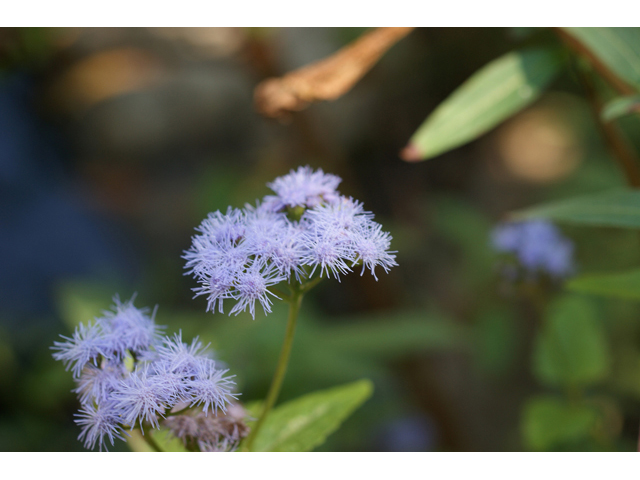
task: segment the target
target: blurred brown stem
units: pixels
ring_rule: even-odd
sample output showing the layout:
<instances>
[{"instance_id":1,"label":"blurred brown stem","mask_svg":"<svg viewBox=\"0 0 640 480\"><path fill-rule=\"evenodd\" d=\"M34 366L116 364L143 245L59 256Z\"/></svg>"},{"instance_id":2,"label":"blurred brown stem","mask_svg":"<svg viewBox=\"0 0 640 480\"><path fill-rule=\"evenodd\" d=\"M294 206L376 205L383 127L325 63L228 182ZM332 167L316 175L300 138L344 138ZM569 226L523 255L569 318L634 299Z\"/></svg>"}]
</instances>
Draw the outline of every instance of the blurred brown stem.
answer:
<instances>
[{"instance_id":1,"label":"blurred brown stem","mask_svg":"<svg viewBox=\"0 0 640 480\"><path fill-rule=\"evenodd\" d=\"M587 58L594 68L604 78L622 95L630 95L636 93L633 88L628 85L625 81L621 79L599 60L597 56L592 52L578 40L560 28L554 28L555 32L562 41L573 51Z\"/></svg>"},{"instance_id":2,"label":"blurred brown stem","mask_svg":"<svg viewBox=\"0 0 640 480\"><path fill-rule=\"evenodd\" d=\"M592 82L586 73L582 72L580 74L585 89L586 95L591 105L595 119L599 127L610 150L624 172L628 183L632 187L636 188L640 187L640 170L638 164L638 159L630 146L623 136L618 126L612 122L603 122L600 116L600 112L604 103L600 99Z\"/></svg>"},{"instance_id":3,"label":"blurred brown stem","mask_svg":"<svg viewBox=\"0 0 640 480\"><path fill-rule=\"evenodd\" d=\"M364 34L356 40L325 59L315 62L289 73L282 77L266 79L256 87L254 96L257 109L265 116L278 118L307 107L311 102L326 100L335 100L351 89L373 66L388 49L412 31L414 27L386 27L375 29Z\"/></svg>"},{"instance_id":4,"label":"blurred brown stem","mask_svg":"<svg viewBox=\"0 0 640 480\"><path fill-rule=\"evenodd\" d=\"M629 185L635 188L640 187L640 170L637 156L624 137L618 126L612 122L603 122L600 115L603 105L591 78L578 66L577 71L584 88L586 96L592 108L593 114L608 147L623 171ZM555 31L564 43L577 53L586 56L597 72L622 95L629 95L635 91L615 75L588 49L577 40L557 27Z\"/></svg>"}]
</instances>

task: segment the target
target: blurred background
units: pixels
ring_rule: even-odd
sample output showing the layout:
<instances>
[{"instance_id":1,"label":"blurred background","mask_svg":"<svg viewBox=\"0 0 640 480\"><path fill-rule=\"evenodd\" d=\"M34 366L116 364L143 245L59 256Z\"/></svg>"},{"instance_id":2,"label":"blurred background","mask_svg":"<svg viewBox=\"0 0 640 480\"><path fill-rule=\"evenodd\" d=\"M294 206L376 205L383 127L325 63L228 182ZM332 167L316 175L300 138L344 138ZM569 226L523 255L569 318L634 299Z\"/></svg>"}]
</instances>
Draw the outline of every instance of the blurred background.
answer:
<instances>
[{"instance_id":1,"label":"blurred background","mask_svg":"<svg viewBox=\"0 0 640 480\"><path fill-rule=\"evenodd\" d=\"M156 322L211 343L237 379L243 402L262 398L267 390L284 334L286 309L279 305L268 318L205 313L205 298L191 299L195 281L184 274L182 252L189 247L194 229L209 212L242 206L269 193L266 183L303 164L342 176L341 193L361 200L391 235L399 266L378 277L347 275L340 282L324 281L306 297L281 400L366 377L375 381L375 394L319 449L330 451L392 451L635 450L640 422L640 330L634 302L589 299L609 363L608 375L588 392L598 418L584 433L532 438L524 413L537 396L555 393L532 375L532 349L540 329L540 311L523 289L502 279L489 240L490 231L510 211L540 202L625 185L624 178L603 144L581 87L567 70L536 103L478 140L424 163L403 163L398 154L427 115L469 76L490 61L523 43L553 35L545 30L490 28L418 28L393 47L351 91L336 101L316 104L280 123L257 114L252 91L259 82L328 56L366 31L358 28L301 28L269 29L201 28L0 29L0 451L82 451L73 417L78 407L71 375L50 356L53 342L110 306L114 293L127 300L137 291L136 307L159 305ZM608 271L640 262L637 233L628 231L562 229L575 243L579 272ZM639 143L637 118L624 125L632 142ZM538 287L548 296L563 295L560 285Z\"/></svg>"}]
</instances>

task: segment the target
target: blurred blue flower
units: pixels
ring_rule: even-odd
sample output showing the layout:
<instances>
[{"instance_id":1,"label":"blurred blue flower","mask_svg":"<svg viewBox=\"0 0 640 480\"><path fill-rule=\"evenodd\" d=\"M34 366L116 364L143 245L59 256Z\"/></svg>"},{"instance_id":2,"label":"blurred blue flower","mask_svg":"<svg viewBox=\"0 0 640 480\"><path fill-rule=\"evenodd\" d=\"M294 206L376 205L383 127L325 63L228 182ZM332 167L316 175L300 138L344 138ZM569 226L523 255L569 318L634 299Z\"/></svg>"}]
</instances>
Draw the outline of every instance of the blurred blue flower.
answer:
<instances>
[{"instance_id":1,"label":"blurred blue flower","mask_svg":"<svg viewBox=\"0 0 640 480\"><path fill-rule=\"evenodd\" d=\"M563 236L559 229L549 222L541 220L503 224L496 227L491 234L491 242L494 249L501 253L513 254L521 265L529 274L544 273L558 279L567 277L574 273L575 269L573 257L574 245L570 240Z\"/></svg>"},{"instance_id":2,"label":"blurred blue flower","mask_svg":"<svg viewBox=\"0 0 640 480\"><path fill-rule=\"evenodd\" d=\"M409 452L432 451L437 443L438 432L435 424L431 418L420 415L414 415L395 419L384 424L375 437L375 449L383 451Z\"/></svg>"}]
</instances>

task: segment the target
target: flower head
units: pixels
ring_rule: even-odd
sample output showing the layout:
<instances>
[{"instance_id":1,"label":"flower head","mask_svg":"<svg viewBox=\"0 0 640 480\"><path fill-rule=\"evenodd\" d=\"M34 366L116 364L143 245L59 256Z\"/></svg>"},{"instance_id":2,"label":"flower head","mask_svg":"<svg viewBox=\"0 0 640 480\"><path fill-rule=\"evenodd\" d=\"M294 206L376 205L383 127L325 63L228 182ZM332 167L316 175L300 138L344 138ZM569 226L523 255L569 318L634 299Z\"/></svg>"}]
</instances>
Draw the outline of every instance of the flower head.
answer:
<instances>
[{"instance_id":1,"label":"flower head","mask_svg":"<svg viewBox=\"0 0 640 480\"><path fill-rule=\"evenodd\" d=\"M259 302L265 314L271 311L272 297L278 298L269 288L281 282L303 282L313 274L339 279L358 263L362 265L361 275L367 268L377 280L374 267L379 266L387 272L396 264L394 252L389 250L391 238L357 200L339 195L337 187L342 179L321 170L313 171L308 165L279 178L267 185L277 194L266 196L254 206L248 205L242 210L228 209L226 215L218 212L209 215L197 229L199 234L192 238L192 247L185 253L186 267L200 284L193 292L207 297L207 311L223 311L223 301L229 299L237 302L229 312L236 314L247 309L255 319L255 305Z\"/></svg>"},{"instance_id":2,"label":"flower head","mask_svg":"<svg viewBox=\"0 0 640 480\"><path fill-rule=\"evenodd\" d=\"M216 414L218 409L226 413L226 405L233 399L237 399L237 395L232 393L232 389L235 384L231 379L231 376L224 377L228 370L222 370L216 369L216 365L214 361L209 359L202 359L199 363L196 375L190 382L189 387L189 394L192 402L192 406L201 405L202 410L205 414L210 411Z\"/></svg>"},{"instance_id":3,"label":"flower head","mask_svg":"<svg viewBox=\"0 0 640 480\"><path fill-rule=\"evenodd\" d=\"M102 402L99 404L90 404L84 405L76 415L75 423L82 427L78 439L84 442L84 447L88 449L94 449L97 443L100 451L104 448L106 450L106 440L108 439L113 447L115 438L124 440L122 428L120 424L120 412L116 406L111 402Z\"/></svg>"},{"instance_id":4,"label":"flower head","mask_svg":"<svg viewBox=\"0 0 640 480\"><path fill-rule=\"evenodd\" d=\"M551 223L541 220L503 224L494 229L491 239L494 249L499 252L513 254L528 273L532 275L539 272L543 272L554 278L562 278L571 275L575 269L573 261L573 245L571 241L562 235L560 231Z\"/></svg>"},{"instance_id":5,"label":"flower head","mask_svg":"<svg viewBox=\"0 0 640 480\"><path fill-rule=\"evenodd\" d=\"M340 197L336 190L342 179L332 174L326 174L320 169L314 172L309 166L305 167L300 167L295 171L290 171L290 173L275 180L267 185L276 193L276 196L266 196L265 201L272 206L275 211L280 211L287 207L294 207L301 206L312 208L324 203L331 203Z\"/></svg>"},{"instance_id":6,"label":"flower head","mask_svg":"<svg viewBox=\"0 0 640 480\"><path fill-rule=\"evenodd\" d=\"M142 428L143 422L148 422L153 428L158 428L159 417L164 417L165 412L174 406L178 399L177 393L174 389L174 384L162 375L158 375L148 369L148 365L135 370L127 379L121 382L118 389L112 393L115 405L121 412L122 422L132 428L138 423Z\"/></svg>"},{"instance_id":7,"label":"flower head","mask_svg":"<svg viewBox=\"0 0 640 480\"><path fill-rule=\"evenodd\" d=\"M122 362L109 361L105 361L101 367L96 366L92 364L86 365L80 377L77 381L77 387L74 391L79 394L81 404L106 401L110 396L118 387L120 383L128 374L126 369Z\"/></svg>"},{"instance_id":8,"label":"flower head","mask_svg":"<svg viewBox=\"0 0 640 480\"><path fill-rule=\"evenodd\" d=\"M157 326L154 321L155 311L149 316L147 309L138 309L132 304L135 297L123 304L116 295L114 299L114 311L106 311L103 317L97 320L100 324L105 334L105 340L115 357L123 357L127 351L133 353L140 353L148 349L159 340L162 327Z\"/></svg>"},{"instance_id":9,"label":"flower head","mask_svg":"<svg viewBox=\"0 0 640 480\"><path fill-rule=\"evenodd\" d=\"M369 268L373 276L377 280L374 270L376 266L380 266L387 273L392 266L397 265L394 252L389 251L391 237L389 233L382 231L382 225L372 223L372 224L362 228L356 233L357 238L354 242L354 250L357 257L353 264L362 263L362 268L361 275L363 275L366 268Z\"/></svg>"},{"instance_id":10,"label":"flower head","mask_svg":"<svg viewBox=\"0 0 640 480\"><path fill-rule=\"evenodd\" d=\"M255 318L255 303L259 302L266 313L271 311L272 300L268 296L272 296L277 298L275 294L269 291L269 287L286 280L274 267L261 268L260 263L256 263L237 276L235 284L238 302L230 312L237 314L248 309L253 318Z\"/></svg>"},{"instance_id":11,"label":"flower head","mask_svg":"<svg viewBox=\"0 0 640 480\"><path fill-rule=\"evenodd\" d=\"M75 378L78 378L86 364L93 361L96 365L100 356L108 356L110 351L110 347L103 331L100 325L96 323L88 323L87 325L81 324L77 327L72 337L61 336L67 342L54 342L53 349L58 351L52 355L54 358L63 362L67 370L71 369Z\"/></svg>"},{"instance_id":12,"label":"flower head","mask_svg":"<svg viewBox=\"0 0 640 480\"><path fill-rule=\"evenodd\" d=\"M204 358L208 358L207 353L208 345L204 345L199 341L197 337L193 339L190 346L182 341L182 335L181 331L171 338L166 337L162 345L157 348L158 357L156 363L162 364L166 365L166 371L180 374L186 377L192 377L197 373L200 359Z\"/></svg>"}]
</instances>

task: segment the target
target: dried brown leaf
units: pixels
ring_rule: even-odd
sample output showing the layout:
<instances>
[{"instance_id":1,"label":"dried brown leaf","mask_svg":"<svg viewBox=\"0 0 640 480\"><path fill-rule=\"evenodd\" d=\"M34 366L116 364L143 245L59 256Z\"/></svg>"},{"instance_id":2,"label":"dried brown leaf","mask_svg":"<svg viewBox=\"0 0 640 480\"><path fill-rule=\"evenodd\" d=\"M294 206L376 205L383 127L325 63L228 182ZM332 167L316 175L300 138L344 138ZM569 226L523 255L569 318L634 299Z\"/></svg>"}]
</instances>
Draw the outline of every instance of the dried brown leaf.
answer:
<instances>
[{"instance_id":1,"label":"dried brown leaf","mask_svg":"<svg viewBox=\"0 0 640 480\"><path fill-rule=\"evenodd\" d=\"M304 109L312 102L326 100L335 100L351 89L372 67L387 50L411 31L414 27L386 27L375 29L367 33L329 57L311 64L289 73L282 77L266 79L255 88L256 107L263 115L276 118Z\"/></svg>"}]
</instances>

